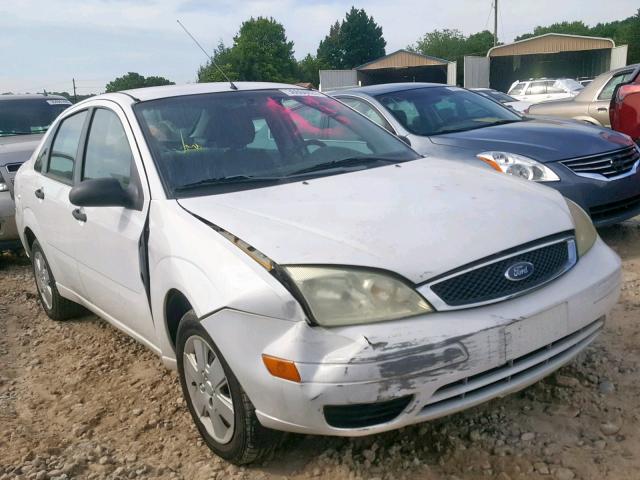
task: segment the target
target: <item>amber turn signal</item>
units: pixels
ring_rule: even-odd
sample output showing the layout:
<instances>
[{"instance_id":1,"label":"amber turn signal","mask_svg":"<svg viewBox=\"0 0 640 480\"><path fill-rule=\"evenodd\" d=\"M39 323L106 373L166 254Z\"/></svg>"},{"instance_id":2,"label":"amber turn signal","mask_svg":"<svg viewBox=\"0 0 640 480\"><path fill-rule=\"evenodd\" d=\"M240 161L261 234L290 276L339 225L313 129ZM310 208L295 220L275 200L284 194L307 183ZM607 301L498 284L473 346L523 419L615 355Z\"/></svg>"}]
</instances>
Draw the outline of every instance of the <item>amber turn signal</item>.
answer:
<instances>
[{"instance_id":1,"label":"amber turn signal","mask_svg":"<svg viewBox=\"0 0 640 480\"><path fill-rule=\"evenodd\" d=\"M280 378L298 383L302 381L294 362L263 354L262 357L264 364L271 375Z\"/></svg>"},{"instance_id":2,"label":"amber turn signal","mask_svg":"<svg viewBox=\"0 0 640 480\"><path fill-rule=\"evenodd\" d=\"M503 173L503 171L500 167L494 160L484 156L478 154L477 158L478 158L487 164L495 170L501 173Z\"/></svg>"}]
</instances>

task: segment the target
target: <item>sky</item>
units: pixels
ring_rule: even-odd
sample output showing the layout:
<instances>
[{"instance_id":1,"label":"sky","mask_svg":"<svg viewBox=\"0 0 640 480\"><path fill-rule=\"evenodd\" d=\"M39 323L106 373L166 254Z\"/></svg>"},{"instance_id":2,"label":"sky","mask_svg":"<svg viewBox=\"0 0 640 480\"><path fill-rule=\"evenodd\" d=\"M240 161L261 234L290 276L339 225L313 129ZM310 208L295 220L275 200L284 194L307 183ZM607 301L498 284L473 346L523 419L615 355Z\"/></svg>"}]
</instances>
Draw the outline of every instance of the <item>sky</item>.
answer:
<instances>
[{"instance_id":1,"label":"sky","mask_svg":"<svg viewBox=\"0 0 640 480\"><path fill-rule=\"evenodd\" d=\"M288 38L294 42L296 59L315 52L333 22L343 18L352 5L364 9L382 26L388 52L404 48L429 31L447 28L461 30L465 35L492 28L491 0L371 0L365 1L315 0L0 0L0 92L71 91L74 77L80 94L102 92L109 81L130 71L146 75L161 75L177 83L195 82L198 68L207 60L175 22L179 18L207 49L213 49L221 39L230 46L242 22L252 16L271 16L284 25ZM582 20L589 25L628 17L636 12L639 0L500 0L499 35L500 42L511 42L515 36L530 31L536 26L562 21Z\"/></svg>"}]
</instances>

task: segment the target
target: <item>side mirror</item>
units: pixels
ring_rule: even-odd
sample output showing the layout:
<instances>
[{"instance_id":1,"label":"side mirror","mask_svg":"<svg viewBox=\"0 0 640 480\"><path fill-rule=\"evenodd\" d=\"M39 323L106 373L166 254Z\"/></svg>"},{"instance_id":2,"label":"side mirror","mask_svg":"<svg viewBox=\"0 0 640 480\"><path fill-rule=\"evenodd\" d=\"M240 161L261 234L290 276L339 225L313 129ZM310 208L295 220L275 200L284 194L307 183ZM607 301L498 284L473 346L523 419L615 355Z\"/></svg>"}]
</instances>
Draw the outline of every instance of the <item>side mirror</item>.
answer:
<instances>
[{"instance_id":1,"label":"side mirror","mask_svg":"<svg viewBox=\"0 0 640 480\"><path fill-rule=\"evenodd\" d=\"M69 199L72 204L82 207L99 207L116 206L128 208L132 208L135 202L131 195L127 190L123 189L119 181L113 178L101 178L97 179L90 179L84 180L72 188L69 194Z\"/></svg>"}]
</instances>

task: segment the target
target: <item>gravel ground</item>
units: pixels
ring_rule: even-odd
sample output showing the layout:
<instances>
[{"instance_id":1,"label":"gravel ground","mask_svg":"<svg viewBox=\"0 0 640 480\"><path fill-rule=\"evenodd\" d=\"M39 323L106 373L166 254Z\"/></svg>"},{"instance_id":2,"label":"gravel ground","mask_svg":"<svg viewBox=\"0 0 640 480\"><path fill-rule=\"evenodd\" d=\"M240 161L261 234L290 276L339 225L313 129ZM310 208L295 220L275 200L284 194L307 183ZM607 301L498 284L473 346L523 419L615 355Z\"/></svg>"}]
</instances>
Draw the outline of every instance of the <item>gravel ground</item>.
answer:
<instances>
[{"instance_id":1,"label":"gravel ground","mask_svg":"<svg viewBox=\"0 0 640 480\"><path fill-rule=\"evenodd\" d=\"M235 479L394 479L558 479L640 479L640 224L638 219L600 232L603 237L623 258L625 271L622 298L609 319L605 331L587 351L556 374L522 392L446 418L393 432L355 440L289 435L270 460L258 466L240 469L216 458L200 440L181 398L177 374L166 370L149 351L94 316L60 324L48 320L37 303L35 287L27 259L7 255L0 257L0 479L131 479L136 478Z\"/></svg>"}]
</instances>

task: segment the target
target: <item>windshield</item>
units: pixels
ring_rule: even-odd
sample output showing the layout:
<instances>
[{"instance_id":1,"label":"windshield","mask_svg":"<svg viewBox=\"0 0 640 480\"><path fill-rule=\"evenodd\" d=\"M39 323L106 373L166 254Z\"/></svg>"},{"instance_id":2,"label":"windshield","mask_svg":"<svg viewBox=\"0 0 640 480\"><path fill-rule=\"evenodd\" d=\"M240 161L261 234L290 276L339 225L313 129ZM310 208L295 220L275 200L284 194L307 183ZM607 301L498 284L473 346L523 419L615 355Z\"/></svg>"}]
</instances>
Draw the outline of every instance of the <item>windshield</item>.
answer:
<instances>
[{"instance_id":1,"label":"windshield","mask_svg":"<svg viewBox=\"0 0 640 480\"><path fill-rule=\"evenodd\" d=\"M581 90L585 87L583 85L577 81L572 79L562 79L558 81L558 82L562 83L568 91L572 91L573 92Z\"/></svg>"},{"instance_id":2,"label":"windshield","mask_svg":"<svg viewBox=\"0 0 640 480\"><path fill-rule=\"evenodd\" d=\"M298 180L303 176L320 176L421 158L416 153L394 136L339 102L318 92L300 89L225 92L158 99L137 104L134 109L168 193L176 197L230 191Z\"/></svg>"},{"instance_id":3,"label":"windshield","mask_svg":"<svg viewBox=\"0 0 640 480\"><path fill-rule=\"evenodd\" d=\"M416 135L428 136L469 130L507 123L522 121L522 117L511 110L491 100L461 88L453 87L427 87L382 94L376 97L405 128Z\"/></svg>"},{"instance_id":4,"label":"windshield","mask_svg":"<svg viewBox=\"0 0 640 480\"><path fill-rule=\"evenodd\" d=\"M53 99L47 100L43 97L42 99L16 99L0 100L0 136L7 136L44 133L56 117L63 111L71 105L71 102L63 99Z\"/></svg>"}]
</instances>

